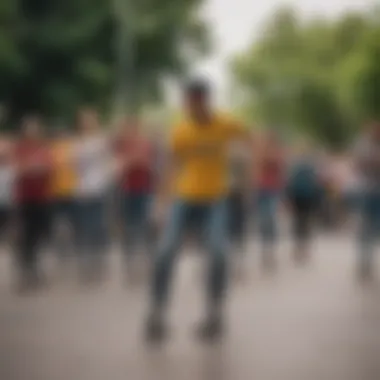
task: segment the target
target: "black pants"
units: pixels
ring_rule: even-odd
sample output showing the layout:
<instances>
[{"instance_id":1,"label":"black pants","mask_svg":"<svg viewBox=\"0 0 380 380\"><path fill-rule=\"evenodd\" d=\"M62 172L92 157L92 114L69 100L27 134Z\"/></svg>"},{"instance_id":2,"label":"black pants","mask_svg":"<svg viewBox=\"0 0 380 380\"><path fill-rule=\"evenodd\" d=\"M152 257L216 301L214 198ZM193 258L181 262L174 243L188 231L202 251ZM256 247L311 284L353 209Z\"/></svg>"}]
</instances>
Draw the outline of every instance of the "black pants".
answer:
<instances>
[{"instance_id":1,"label":"black pants","mask_svg":"<svg viewBox=\"0 0 380 380\"><path fill-rule=\"evenodd\" d=\"M51 205L46 202L24 202L18 206L18 233L17 256L17 260L19 267L23 274L38 274L38 263L41 253L42 246L50 234L51 222Z\"/></svg>"},{"instance_id":2,"label":"black pants","mask_svg":"<svg viewBox=\"0 0 380 380\"><path fill-rule=\"evenodd\" d=\"M290 202L292 210L293 225L293 229L294 239L299 242L304 242L309 239L311 234L313 214L315 209L315 200L311 197L299 195L290 195Z\"/></svg>"}]
</instances>

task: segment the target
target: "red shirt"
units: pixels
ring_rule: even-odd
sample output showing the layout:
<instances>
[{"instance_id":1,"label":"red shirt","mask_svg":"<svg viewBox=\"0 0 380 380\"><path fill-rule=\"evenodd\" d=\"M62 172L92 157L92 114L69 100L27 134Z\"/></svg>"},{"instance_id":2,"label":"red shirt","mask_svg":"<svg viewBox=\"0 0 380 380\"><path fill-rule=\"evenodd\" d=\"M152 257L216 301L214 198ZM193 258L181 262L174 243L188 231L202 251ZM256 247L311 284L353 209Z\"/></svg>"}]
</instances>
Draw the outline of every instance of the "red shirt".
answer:
<instances>
[{"instance_id":1,"label":"red shirt","mask_svg":"<svg viewBox=\"0 0 380 380\"><path fill-rule=\"evenodd\" d=\"M272 159L265 159L261 164L258 181L258 185L260 189L274 191L280 190L283 185L284 179L284 170L282 160L278 158Z\"/></svg>"},{"instance_id":2,"label":"red shirt","mask_svg":"<svg viewBox=\"0 0 380 380\"><path fill-rule=\"evenodd\" d=\"M125 192L136 193L146 193L152 191L153 181L153 172L152 168L154 160L154 150L152 145L148 140L142 139L123 139L118 141L116 146L118 155L122 160L124 156L127 161L129 156L132 156L136 154L140 155L142 159L141 162L132 163L122 174L121 179L121 187Z\"/></svg>"},{"instance_id":3,"label":"red shirt","mask_svg":"<svg viewBox=\"0 0 380 380\"><path fill-rule=\"evenodd\" d=\"M50 196L50 187L51 171L49 167L51 162L50 152L46 144L40 141L20 141L15 148L15 158L17 165L20 169L16 178L16 198L18 202L41 202L49 200ZM37 164L47 164L47 168L34 172L23 171L23 168L33 162Z\"/></svg>"}]
</instances>

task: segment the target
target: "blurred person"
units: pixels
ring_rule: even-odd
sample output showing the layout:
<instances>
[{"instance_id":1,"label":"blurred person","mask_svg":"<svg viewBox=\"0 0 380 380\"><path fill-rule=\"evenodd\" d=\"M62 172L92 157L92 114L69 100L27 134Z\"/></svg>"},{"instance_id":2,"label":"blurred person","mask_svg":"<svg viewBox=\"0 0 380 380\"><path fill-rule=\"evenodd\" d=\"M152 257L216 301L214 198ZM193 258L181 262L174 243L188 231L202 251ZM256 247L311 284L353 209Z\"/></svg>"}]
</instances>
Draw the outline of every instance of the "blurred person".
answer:
<instances>
[{"instance_id":1,"label":"blurred person","mask_svg":"<svg viewBox=\"0 0 380 380\"><path fill-rule=\"evenodd\" d=\"M155 153L153 144L141 129L141 126L138 120L130 120L126 119L122 121L123 131L117 143L117 155L121 170L120 175L119 182L121 193L121 207L122 215L124 251L126 262L127 272L130 278L134 273L134 259L139 250L148 251L149 231L149 209L151 201L154 183L155 159Z\"/></svg>"},{"instance_id":2,"label":"blurred person","mask_svg":"<svg viewBox=\"0 0 380 380\"><path fill-rule=\"evenodd\" d=\"M111 218L110 222L111 226L111 230L119 239L122 238L124 231L122 230L123 222L123 214L121 211L122 187L121 189L120 176L123 170L123 166L122 162L119 162L120 148L120 141L123 141L124 132L122 123L118 120L112 125L109 136L112 157L111 162L113 162L113 174L110 179L111 185L110 191L111 199L110 210Z\"/></svg>"},{"instance_id":3,"label":"blurred person","mask_svg":"<svg viewBox=\"0 0 380 380\"><path fill-rule=\"evenodd\" d=\"M228 147L231 142L245 136L242 128L236 123L215 112L211 105L210 87L206 82L197 80L188 84L185 91L185 118L173 129L170 141L170 160L169 177L176 174L175 199L170 211L156 258L153 275L151 307L146 326L148 338L160 340L166 336L167 329L166 320L166 310L175 261L182 243L188 222L196 219L204 236L203 240L209 252L209 270L207 278L207 311L205 320L198 332L203 339L216 339L223 334L223 303L227 282L227 263L228 245L226 196L228 187ZM167 187L171 185L170 178L164 177L161 197L169 194Z\"/></svg>"},{"instance_id":4,"label":"blurred person","mask_svg":"<svg viewBox=\"0 0 380 380\"><path fill-rule=\"evenodd\" d=\"M358 174L354 164L350 158L347 170L347 176L342 188L343 194L344 210L346 211L346 215L348 219L360 209L360 197L362 190L362 182Z\"/></svg>"},{"instance_id":5,"label":"blurred person","mask_svg":"<svg viewBox=\"0 0 380 380\"><path fill-rule=\"evenodd\" d=\"M277 239L277 228L278 206L284 185L285 165L285 156L283 148L277 133L270 131L264 135L260 145L260 151L258 154L256 176L257 174L256 182L257 190L256 201L258 224L263 246L262 257L262 262L265 268L273 268L274 264L274 246Z\"/></svg>"},{"instance_id":6,"label":"blurred person","mask_svg":"<svg viewBox=\"0 0 380 380\"><path fill-rule=\"evenodd\" d=\"M243 273L243 259L245 247L245 243L250 204L248 200L248 190L251 184L249 183L250 175L250 171L248 166L249 160L249 153L243 144L237 142L232 144L229 158L230 160L230 182L229 193L227 198L228 212L228 227L229 237L231 241L233 250L236 254L232 256L234 267L236 270L236 274L239 278Z\"/></svg>"},{"instance_id":7,"label":"blurred person","mask_svg":"<svg viewBox=\"0 0 380 380\"><path fill-rule=\"evenodd\" d=\"M81 275L83 280L96 281L100 280L105 273L105 260L108 238L108 220L107 215L108 197L111 186L112 175L111 160L111 145L101 130L97 113L89 108L79 111L78 122L79 135L76 142L75 153L75 162L77 174L77 196L79 255Z\"/></svg>"},{"instance_id":8,"label":"blurred person","mask_svg":"<svg viewBox=\"0 0 380 380\"><path fill-rule=\"evenodd\" d=\"M339 168L336 164L336 156L330 153L324 156L320 168L320 175L322 188L322 192L320 208L320 214L322 225L325 231L330 232L335 231L337 226L337 222L339 198L339 181L340 175L338 174Z\"/></svg>"},{"instance_id":9,"label":"blurred person","mask_svg":"<svg viewBox=\"0 0 380 380\"><path fill-rule=\"evenodd\" d=\"M50 194L51 186L52 161L48 144L43 134L41 121L36 117L27 117L23 122L21 136L15 147L14 151L16 170L16 192L18 232L18 240L16 248L16 255L19 272L19 282L20 290L41 285L43 280L40 264L42 246L50 232L51 212Z\"/></svg>"},{"instance_id":10,"label":"blurred person","mask_svg":"<svg viewBox=\"0 0 380 380\"><path fill-rule=\"evenodd\" d=\"M51 153L53 166L52 171L51 186L53 227L58 236L53 236L61 259L66 261L70 248L72 252L77 243L78 226L76 189L77 187L77 174L74 160L75 148L75 144L74 140L67 130L62 128L55 131L51 146ZM63 235L69 235L69 240L68 238ZM64 231L61 227L65 227Z\"/></svg>"},{"instance_id":11,"label":"blurred person","mask_svg":"<svg viewBox=\"0 0 380 380\"><path fill-rule=\"evenodd\" d=\"M294 253L296 261L301 262L305 262L309 255L311 232L312 234L314 213L318 204L320 195L320 186L318 174L317 160L310 146L305 142L300 144L289 168L289 172L286 185L287 189L287 196L293 221L293 232L295 243L295 249Z\"/></svg>"},{"instance_id":12,"label":"blurred person","mask_svg":"<svg viewBox=\"0 0 380 380\"><path fill-rule=\"evenodd\" d=\"M340 222L342 226L346 226L352 219L353 214L357 210L359 206L360 186L360 181L354 167L351 157L345 154L342 160L340 174L340 205L339 209L340 215Z\"/></svg>"},{"instance_id":13,"label":"blurred person","mask_svg":"<svg viewBox=\"0 0 380 380\"><path fill-rule=\"evenodd\" d=\"M164 126L163 125L155 127L157 128L153 133L151 137L151 141L153 146L154 158L153 162L154 174L154 180L156 184L158 184L162 175L164 169L167 161L167 140L166 136L163 132Z\"/></svg>"},{"instance_id":14,"label":"blurred person","mask_svg":"<svg viewBox=\"0 0 380 380\"><path fill-rule=\"evenodd\" d=\"M358 275L363 278L368 278L372 276L373 263L374 245L378 237L380 226L380 122L375 121L370 124L357 143L355 149L355 155L358 172L362 181L361 212L362 217L359 238L358 267Z\"/></svg>"},{"instance_id":15,"label":"blurred person","mask_svg":"<svg viewBox=\"0 0 380 380\"><path fill-rule=\"evenodd\" d=\"M165 126L159 124L154 131L151 139L153 146L153 174L154 190L152 194L151 207L151 211L154 210L154 205L159 202L160 202L158 189L158 185L163 182L165 170L170 164L168 163L169 159L167 140L167 134ZM163 220L161 219L154 218L154 212L150 212L149 221L149 246L155 248L159 240L160 233L163 226Z\"/></svg>"},{"instance_id":16,"label":"blurred person","mask_svg":"<svg viewBox=\"0 0 380 380\"><path fill-rule=\"evenodd\" d=\"M12 217L12 213L14 209L14 192L15 170L12 160L12 144L5 136L1 136L0 139L0 236L1 240L5 239L10 231Z\"/></svg>"},{"instance_id":17,"label":"blurred person","mask_svg":"<svg viewBox=\"0 0 380 380\"><path fill-rule=\"evenodd\" d=\"M337 229L343 226L343 222L344 222L347 215L345 208L345 193L346 183L349 181L350 171L349 163L346 156L340 153L333 155L330 165L332 172L333 183L332 196L331 202L333 222L333 226Z\"/></svg>"}]
</instances>

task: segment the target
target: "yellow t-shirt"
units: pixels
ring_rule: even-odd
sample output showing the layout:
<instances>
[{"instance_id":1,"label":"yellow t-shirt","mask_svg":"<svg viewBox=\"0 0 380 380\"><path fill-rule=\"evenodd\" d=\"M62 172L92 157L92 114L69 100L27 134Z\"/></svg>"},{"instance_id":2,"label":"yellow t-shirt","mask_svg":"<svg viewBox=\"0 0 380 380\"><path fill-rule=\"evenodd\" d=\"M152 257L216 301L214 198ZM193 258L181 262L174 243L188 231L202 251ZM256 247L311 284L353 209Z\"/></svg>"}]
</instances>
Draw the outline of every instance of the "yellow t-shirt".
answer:
<instances>
[{"instance_id":1,"label":"yellow t-shirt","mask_svg":"<svg viewBox=\"0 0 380 380\"><path fill-rule=\"evenodd\" d=\"M240 136L243 131L240 125L222 116L215 116L212 122L208 125L197 125L195 122L188 120L182 122L177 125L172 132L170 147L176 163L178 163L178 170L176 174L175 195L182 199L190 201L199 202L216 200L224 196L228 187L229 172L228 157L228 149L231 142Z\"/></svg>"},{"instance_id":2,"label":"yellow t-shirt","mask_svg":"<svg viewBox=\"0 0 380 380\"><path fill-rule=\"evenodd\" d=\"M75 169L72 162L73 146L72 142L68 141L61 141L53 144L52 149L53 169L51 185L52 183L52 195L56 197L68 197L72 196L75 190L77 178L76 177Z\"/></svg>"}]
</instances>

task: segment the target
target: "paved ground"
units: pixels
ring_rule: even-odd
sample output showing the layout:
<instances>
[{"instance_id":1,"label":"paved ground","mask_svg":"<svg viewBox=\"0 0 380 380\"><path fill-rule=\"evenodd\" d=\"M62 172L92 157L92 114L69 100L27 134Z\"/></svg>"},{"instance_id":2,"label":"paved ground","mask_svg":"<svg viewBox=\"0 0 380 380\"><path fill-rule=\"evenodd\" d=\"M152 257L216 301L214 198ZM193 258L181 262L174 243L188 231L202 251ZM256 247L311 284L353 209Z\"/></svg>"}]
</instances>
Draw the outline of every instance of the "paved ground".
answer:
<instances>
[{"instance_id":1,"label":"paved ground","mask_svg":"<svg viewBox=\"0 0 380 380\"><path fill-rule=\"evenodd\" d=\"M246 266L250 276L245 283L233 284L229 299L229 332L224 342L217 347L204 347L192 335L194 324L202 315L202 286L200 266L196 259L189 257L183 258L178 272L172 311L173 337L163 349L153 349L145 346L141 338L141 330L146 304L146 288L142 285L127 289L123 284L118 267L118 256L113 255L112 278L102 288L84 289L73 280L62 280L57 276L51 288L34 297L20 297L13 295L9 288L10 273L8 256L4 255L0 258L0 380L7 380L198 380L330 380L380 380L380 269L379 280L366 285L359 285L355 280L353 269L354 263L353 246L347 238L325 239L315 243L313 261L304 268L296 267L291 258L287 243L281 243L277 273L273 275L263 273L258 266L253 247Z\"/></svg>"}]
</instances>

